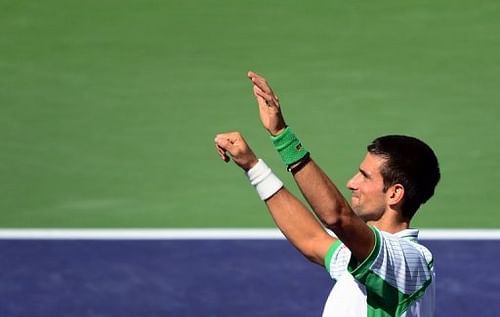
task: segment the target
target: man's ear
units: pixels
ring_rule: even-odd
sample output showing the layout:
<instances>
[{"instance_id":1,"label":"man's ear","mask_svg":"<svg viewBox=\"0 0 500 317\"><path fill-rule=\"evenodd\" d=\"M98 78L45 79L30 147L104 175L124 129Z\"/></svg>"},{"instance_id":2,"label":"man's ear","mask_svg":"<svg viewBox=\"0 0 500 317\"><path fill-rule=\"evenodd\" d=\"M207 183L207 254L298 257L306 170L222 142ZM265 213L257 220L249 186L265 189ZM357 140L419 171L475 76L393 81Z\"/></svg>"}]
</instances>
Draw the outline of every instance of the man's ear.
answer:
<instances>
[{"instance_id":1,"label":"man's ear","mask_svg":"<svg viewBox=\"0 0 500 317\"><path fill-rule=\"evenodd\" d=\"M389 205L395 205L401 203L404 197L405 191L403 185L399 184L395 184L390 187L387 191L387 197Z\"/></svg>"}]
</instances>

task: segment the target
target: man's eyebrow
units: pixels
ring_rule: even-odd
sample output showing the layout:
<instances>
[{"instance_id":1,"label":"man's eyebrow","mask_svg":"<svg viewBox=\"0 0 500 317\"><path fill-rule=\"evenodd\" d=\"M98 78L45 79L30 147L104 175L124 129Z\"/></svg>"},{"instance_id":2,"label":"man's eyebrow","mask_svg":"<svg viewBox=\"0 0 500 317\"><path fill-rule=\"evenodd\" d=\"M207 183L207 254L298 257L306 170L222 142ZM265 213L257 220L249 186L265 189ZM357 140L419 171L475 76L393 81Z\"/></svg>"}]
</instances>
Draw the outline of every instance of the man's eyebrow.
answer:
<instances>
[{"instance_id":1,"label":"man's eyebrow","mask_svg":"<svg viewBox=\"0 0 500 317\"><path fill-rule=\"evenodd\" d=\"M359 168L359 171L364 177L369 178L370 178L370 175L365 171L361 168Z\"/></svg>"}]
</instances>

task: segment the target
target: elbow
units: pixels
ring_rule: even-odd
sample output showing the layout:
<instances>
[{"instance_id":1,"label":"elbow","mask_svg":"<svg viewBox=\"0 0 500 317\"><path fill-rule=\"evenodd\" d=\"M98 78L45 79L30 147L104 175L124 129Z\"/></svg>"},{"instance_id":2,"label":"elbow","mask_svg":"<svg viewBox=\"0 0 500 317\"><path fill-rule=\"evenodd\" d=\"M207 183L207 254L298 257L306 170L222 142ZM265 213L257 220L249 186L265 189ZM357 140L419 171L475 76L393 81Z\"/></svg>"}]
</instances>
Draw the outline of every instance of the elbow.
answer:
<instances>
[{"instance_id":1,"label":"elbow","mask_svg":"<svg viewBox=\"0 0 500 317\"><path fill-rule=\"evenodd\" d=\"M335 229L340 228L346 223L346 221L351 218L349 217L352 211L346 206L341 206L343 207L338 206L329 212L324 213L324 215L321 219L321 220L326 227L330 229L335 231Z\"/></svg>"},{"instance_id":2,"label":"elbow","mask_svg":"<svg viewBox=\"0 0 500 317\"><path fill-rule=\"evenodd\" d=\"M321 218L322 223L327 227L327 228L332 229L338 226L341 221L340 219L341 217L337 215L327 215Z\"/></svg>"}]
</instances>

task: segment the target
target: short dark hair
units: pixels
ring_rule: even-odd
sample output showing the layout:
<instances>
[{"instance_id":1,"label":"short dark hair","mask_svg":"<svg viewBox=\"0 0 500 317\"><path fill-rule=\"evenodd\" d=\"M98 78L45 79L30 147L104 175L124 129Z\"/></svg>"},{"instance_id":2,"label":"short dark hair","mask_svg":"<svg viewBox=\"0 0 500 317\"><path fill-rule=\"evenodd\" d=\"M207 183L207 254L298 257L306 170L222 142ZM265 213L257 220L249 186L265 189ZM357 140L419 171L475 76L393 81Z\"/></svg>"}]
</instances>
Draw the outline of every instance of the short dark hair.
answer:
<instances>
[{"instance_id":1,"label":"short dark hair","mask_svg":"<svg viewBox=\"0 0 500 317\"><path fill-rule=\"evenodd\" d=\"M404 187L405 192L402 205L402 212L404 217L412 218L420 206L433 196L435 188L440 179L440 173L439 164L436 156L432 149L424 142L414 137L399 135L388 135L377 138L367 146L368 153L384 157L386 160L381 169L381 173L383 178L385 192L391 185L400 184Z\"/></svg>"}]
</instances>

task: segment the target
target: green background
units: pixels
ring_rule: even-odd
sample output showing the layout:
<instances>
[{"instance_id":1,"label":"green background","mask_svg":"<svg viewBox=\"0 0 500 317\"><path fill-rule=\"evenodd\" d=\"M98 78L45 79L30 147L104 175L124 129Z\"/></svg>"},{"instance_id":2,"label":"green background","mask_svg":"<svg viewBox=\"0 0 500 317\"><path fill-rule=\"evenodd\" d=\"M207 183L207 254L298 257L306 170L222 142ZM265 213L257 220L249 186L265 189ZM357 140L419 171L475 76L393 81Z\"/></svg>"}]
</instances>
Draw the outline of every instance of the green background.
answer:
<instances>
[{"instance_id":1,"label":"green background","mask_svg":"<svg viewBox=\"0 0 500 317\"><path fill-rule=\"evenodd\" d=\"M418 214L413 225L428 227L499 227L500 135L500 1L494 0L464 1L449 0L417 1L237 1L233 0L165 1L0 1L0 228L56 227L157 227L274 227L269 215L240 170L232 164L226 165L218 159L212 143L216 132L241 130L258 155L266 159L280 177L293 186L259 121L246 72L251 69L266 76L280 97L287 120L322 167L343 190L365 154L365 145L379 135L394 133L412 134L427 141L439 156L443 177L435 196Z\"/></svg>"}]
</instances>

